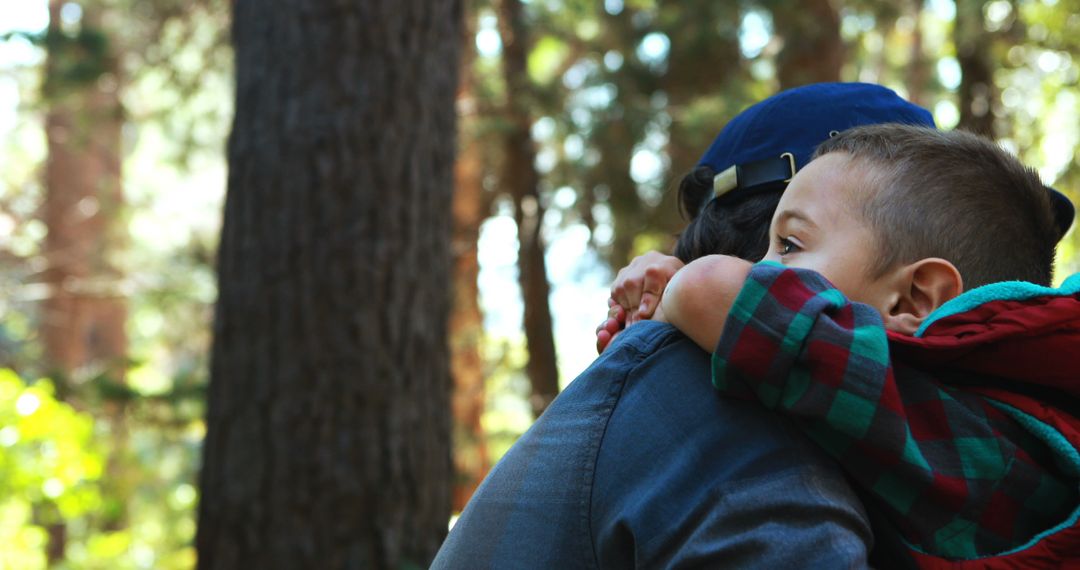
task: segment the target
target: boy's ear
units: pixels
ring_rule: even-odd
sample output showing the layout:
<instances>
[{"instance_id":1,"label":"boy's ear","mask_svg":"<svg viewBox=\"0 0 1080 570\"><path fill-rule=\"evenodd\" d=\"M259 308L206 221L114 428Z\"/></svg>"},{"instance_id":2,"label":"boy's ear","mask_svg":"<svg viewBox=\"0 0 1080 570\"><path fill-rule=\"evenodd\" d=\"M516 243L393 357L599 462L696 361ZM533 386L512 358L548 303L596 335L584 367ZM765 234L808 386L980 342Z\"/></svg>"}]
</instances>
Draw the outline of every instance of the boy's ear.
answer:
<instances>
[{"instance_id":1,"label":"boy's ear","mask_svg":"<svg viewBox=\"0 0 1080 570\"><path fill-rule=\"evenodd\" d=\"M884 317L886 329L912 336L928 315L945 303L963 292L963 283L960 273L952 263L940 258L925 258L902 268L897 272L898 284L897 295L892 306Z\"/></svg>"}]
</instances>

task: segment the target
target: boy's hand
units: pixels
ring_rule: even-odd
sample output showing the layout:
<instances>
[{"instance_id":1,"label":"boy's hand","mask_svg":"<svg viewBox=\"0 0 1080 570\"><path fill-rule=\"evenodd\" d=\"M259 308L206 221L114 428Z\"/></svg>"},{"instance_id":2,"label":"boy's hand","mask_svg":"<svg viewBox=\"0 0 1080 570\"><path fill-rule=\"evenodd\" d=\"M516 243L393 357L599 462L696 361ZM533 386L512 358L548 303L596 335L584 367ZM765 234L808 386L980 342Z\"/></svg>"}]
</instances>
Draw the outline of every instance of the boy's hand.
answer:
<instances>
[{"instance_id":1,"label":"boy's hand","mask_svg":"<svg viewBox=\"0 0 1080 570\"><path fill-rule=\"evenodd\" d=\"M655 252L650 252L635 258L630 265L620 270L613 285L608 303L609 307L608 318L596 328L597 350L600 354L622 329L639 321L654 318L663 292L669 280L683 265L680 259Z\"/></svg>"},{"instance_id":2,"label":"boy's hand","mask_svg":"<svg viewBox=\"0 0 1080 570\"><path fill-rule=\"evenodd\" d=\"M623 308L616 303L613 299L609 298L608 301L609 308L608 313L608 318L599 325L596 329L596 333L597 337L596 346L598 354L603 352L625 326L625 312Z\"/></svg>"},{"instance_id":3,"label":"boy's hand","mask_svg":"<svg viewBox=\"0 0 1080 570\"><path fill-rule=\"evenodd\" d=\"M625 325L631 325L639 321L651 318L659 303L664 290L669 280L684 265L678 258L655 252L649 252L635 258L628 266L620 270L611 289L611 298L626 311Z\"/></svg>"}]
</instances>

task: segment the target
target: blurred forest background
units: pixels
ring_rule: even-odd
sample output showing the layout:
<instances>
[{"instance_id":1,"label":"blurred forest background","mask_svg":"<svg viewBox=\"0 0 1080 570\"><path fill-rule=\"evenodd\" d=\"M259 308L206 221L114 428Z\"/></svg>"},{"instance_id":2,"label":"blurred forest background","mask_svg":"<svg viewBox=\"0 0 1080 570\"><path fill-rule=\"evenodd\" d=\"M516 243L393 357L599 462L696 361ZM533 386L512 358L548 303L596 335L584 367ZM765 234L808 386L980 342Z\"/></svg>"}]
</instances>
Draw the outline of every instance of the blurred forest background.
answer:
<instances>
[{"instance_id":1,"label":"blurred forest background","mask_svg":"<svg viewBox=\"0 0 1080 570\"><path fill-rule=\"evenodd\" d=\"M487 470L565 385L594 358L593 329L605 314L606 288L615 270L646 249L668 250L682 225L671 190L727 120L741 109L784 88L820 81L863 81L883 84L932 111L941 128L966 128L994 137L1076 202L1080 189L1080 0L742 0L722 3L714 0L476 0L466 3L458 37L457 158L453 173L451 260L447 288L453 293L448 325L454 474L441 481L458 512ZM205 436L218 248L226 186L226 145L236 101L231 3L224 0L0 0L0 568L190 568L195 566L201 451ZM1080 270L1075 230L1059 248L1057 279Z\"/></svg>"}]
</instances>

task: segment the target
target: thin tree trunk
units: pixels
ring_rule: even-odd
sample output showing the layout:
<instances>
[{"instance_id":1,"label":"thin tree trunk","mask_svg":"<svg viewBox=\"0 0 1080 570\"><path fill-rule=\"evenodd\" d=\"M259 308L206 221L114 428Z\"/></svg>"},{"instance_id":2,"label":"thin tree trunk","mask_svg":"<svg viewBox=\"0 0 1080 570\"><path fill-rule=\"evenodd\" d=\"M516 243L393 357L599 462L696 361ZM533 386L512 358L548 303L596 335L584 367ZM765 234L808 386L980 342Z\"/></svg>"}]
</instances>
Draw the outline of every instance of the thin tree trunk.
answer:
<instances>
[{"instance_id":1,"label":"thin tree trunk","mask_svg":"<svg viewBox=\"0 0 1080 570\"><path fill-rule=\"evenodd\" d=\"M962 75L958 92L960 117L957 127L969 131L993 138L995 135L993 109L997 101L998 93L993 81L993 67L990 53L994 38L986 31L983 13L983 9L986 2L982 0L956 0L956 12L954 30L954 39L958 60Z\"/></svg>"},{"instance_id":2,"label":"thin tree trunk","mask_svg":"<svg viewBox=\"0 0 1080 570\"><path fill-rule=\"evenodd\" d=\"M478 129L477 103L475 99L473 62L475 29L470 25L474 18L469 15L463 37L461 79L457 100L459 119L459 149L454 173L455 187L453 202L454 231L452 249L454 257L453 278L454 297L449 322L451 357L451 371L454 381L454 391L452 396L454 468L453 511L460 512L488 471L489 467L485 433L481 421L485 405L485 377L482 354L483 318L479 302L479 287L478 241L481 224L486 216L487 209L483 189L484 164Z\"/></svg>"},{"instance_id":3,"label":"thin tree trunk","mask_svg":"<svg viewBox=\"0 0 1080 570\"><path fill-rule=\"evenodd\" d=\"M236 115L228 147L230 168L219 262L219 284L196 543L200 569L426 568L445 536L450 512L450 374L447 341L455 116L454 110L462 12L459 0L344 0L334 3L236 0L232 38L236 49Z\"/></svg>"},{"instance_id":4,"label":"thin tree trunk","mask_svg":"<svg viewBox=\"0 0 1080 570\"><path fill-rule=\"evenodd\" d=\"M530 403L535 416L539 416L558 393L558 373L551 312L549 303L550 287L546 272L545 247L542 236L544 210L539 194L539 176L534 165L536 153L530 132L532 121L526 102L531 89L527 69L528 38L523 18L523 7L520 0L501 0L498 5L500 26L503 44L503 71L508 90L507 118L510 125L506 137L504 165L501 181L514 197L519 244L518 265L524 308L524 324L529 355L527 371L531 386Z\"/></svg>"},{"instance_id":5,"label":"thin tree trunk","mask_svg":"<svg viewBox=\"0 0 1080 570\"><path fill-rule=\"evenodd\" d=\"M630 263L634 253L634 243L638 235L646 228L642 213L643 205L636 189L637 184L630 174L634 146L637 142L635 132L624 122L615 122L598 128L608 131L599 139L604 142L603 153L599 167L599 179L596 184L589 184L589 187L603 186L607 188L606 199L601 200L610 207L613 230L613 236L608 257L611 267L618 269Z\"/></svg>"},{"instance_id":6,"label":"thin tree trunk","mask_svg":"<svg viewBox=\"0 0 1080 570\"><path fill-rule=\"evenodd\" d=\"M51 43L46 63L45 96L48 106L45 127L48 155L45 168L45 198L40 212L48 231L43 245L47 265L41 277L49 293L42 303L40 329L45 367L56 383L59 398L69 398L75 380L84 381L93 378L116 384L124 382L128 344L126 332L127 304L121 285L122 272L112 260L126 244L126 232L122 220L123 196L121 178L121 131L123 120L119 89L122 80L115 50L102 26L100 8L85 6L80 25L84 33L98 34L106 40L101 51L84 50L60 30L60 0L49 1ZM112 446L106 465L106 528L125 527L128 490L122 475L127 436L125 405L122 401L106 402ZM60 564L66 556L66 530L61 520L48 524L47 560L50 566ZM76 63L102 72L89 80L72 77L70 70Z\"/></svg>"},{"instance_id":7,"label":"thin tree trunk","mask_svg":"<svg viewBox=\"0 0 1080 570\"><path fill-rule=\"evenodd\" d=\"M781 90L812 83L839 81L844 52L840 29L839 14L830 0L805 0L796 6L781 2L772 11L776 33L783 38L784 45L777 59L777 73Z\"/></svg>"},{"instance_id":8,"label":"thin tree trunk","mask_svg":"<svg viewBox=\"0 0 1080 570\"><path fill-rule=\"evenodd\" d=\"M127 343L125 330L126 304L120 285L121 273L111 259L127 240L120 215L123 204L121 177L121 143L122 113L118 89L118 70L114 56L104 55L100 63L108 72L91 84L76 84L61 71L77 55L62 47L62 53L50 53L47 66L46 95L50 107L45 119L48 154L45 170L45 199L42 210L47 232L44 255L49 264L42 275L50 294L44 301L41 330L47 366L65 383L75 372L103 373L114 382L123 381ZM58 33L59 10L64 2L51 1L51 33ZM95 26L95 12L88 9L84 14L83 27Z\"/></svg>"},{"instance_id":9,"label":"thin tree trunk","mask_svg":"<svg viewBox=\"0 0 1080 570\"><path fill-rule=\"evenodd\" d=\"M922 19L923 0L909 0L909 17L913 20L912 38L908 70L908 98L912 103L925 107L929 104L928 90L931 73L928 60L924 51L924 35Z\"/></svg>"}]
</instances>

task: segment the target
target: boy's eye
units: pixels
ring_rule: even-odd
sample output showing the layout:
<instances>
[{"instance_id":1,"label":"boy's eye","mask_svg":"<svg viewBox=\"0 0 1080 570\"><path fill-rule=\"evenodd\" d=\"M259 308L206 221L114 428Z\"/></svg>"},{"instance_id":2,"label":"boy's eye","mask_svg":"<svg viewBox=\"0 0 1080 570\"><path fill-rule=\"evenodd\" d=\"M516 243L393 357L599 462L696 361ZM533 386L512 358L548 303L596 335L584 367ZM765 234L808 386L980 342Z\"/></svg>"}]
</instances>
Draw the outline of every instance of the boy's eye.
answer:
<instances>
[{"instance_id":1,"label":"boy's eye","mask_svg":"<svg viewBox=\"0 0 1080 570\"><path fill-rule=\"evenodd\" d=\"M778 253L782 256L793 253L799 250L799 246L790 239L786 237L778 237L779 246Z\"/></svg>"}]
</instances>

